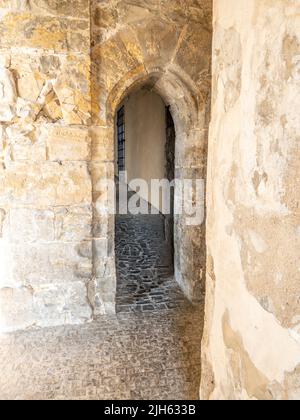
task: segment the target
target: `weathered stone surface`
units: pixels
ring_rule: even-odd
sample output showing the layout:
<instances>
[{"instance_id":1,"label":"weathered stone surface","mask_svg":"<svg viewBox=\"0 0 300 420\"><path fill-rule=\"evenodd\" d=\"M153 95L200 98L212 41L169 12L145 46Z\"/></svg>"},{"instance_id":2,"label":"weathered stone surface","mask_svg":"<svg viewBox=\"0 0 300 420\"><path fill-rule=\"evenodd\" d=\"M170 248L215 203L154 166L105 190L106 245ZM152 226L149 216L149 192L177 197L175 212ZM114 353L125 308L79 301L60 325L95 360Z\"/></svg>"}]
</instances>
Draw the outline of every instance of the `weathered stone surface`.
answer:
<instances>
[{"instance_id":1,"label":"weathered stone surface","mask_svg":"<svg viewBox=\"0 0 300 420\"><path fill-rule=\"evenodd\" d=\"M92 235L93 222L92 217L92 206L73 206L69 207L60 207L54 209L55 219L55 239L59 241L71 241L71 242L84 240L91 239Z\"/></svg>"},{"instance_id":2,"label":"weathered stone surface","mask_svg":"<svg viewBox=\"0 0 300 420\"><path fill-rule=\"evenodd\" d=\"M12 271L13 257L10 240L6 239L5 236L5 232L3 235L4 237L0 237L0 268L1 272L0 277L0 289L8 287L15 286L15 284L13 280Z\"/></svg>"},{"instance_id":3,"label":"weathered stone surface","mask_svg":"<svg viewBox=\"0 0 300 420\"><path fill-rule=\"evenodd\" d=\"M95 239L93 244L94 266L94 274L97 279L102 279L102 282L106 281L105 278L114 278L116 274L114 252L114 242L111 238ZM114 295L116 291L114 281L111 282L112 286L106 290L106 294L109 292Z\"/></svg>"},{"instance_id":4,"label":"weathered stone surface","mask_svg":"<svg viewBox=\"0 0 300 420\"><path fill-rule=\"evenodd\" d=\"M179 140L176 144L175 153L175 162L177 167L182 168L196 168L199 172L200 179L204 179L206 175L207 161L207 145L208 129L196 129L189 131L188 135L182 135Z\"/></svg>"},{"instance_id":5,"label":"weathered stone surface","mask_svg":"<svg viewBox=\"0 0 300 420\"><path fill-rule=\"evenodd\" d=\"M206 325L203 345L204 363L202 398L221 399L280 399L299 398L299 365L300 361L299 318L299 208L299 132L298 104L299 100L299 4L279 0L275 2L244 1L239 8L235 1L221 0L215 3L215 30L213 50L213 105L208 158L207 234L209 261L206 307ZM212 377L213 384L206 383Z\"/></svg>"},{"instance_id":6,"label":"weathered stone surface","mask_svg":"<svg viewBox=\"0 0 300 420\"><path fill-rule=\"evenodd\" d=\"M1 0L0 6L0 330L4 330L90 321L93 315L114 312L116 281L114 270L114 218L109 215L106 179L114 180L113 154L115 110L129 93L142 86L156 90L171 108L177 135L176 165L178 178L206 177L207 130L210 118L210 58L213 50L213 112L209 144L208 185L206 325L203 347L202 397L206 399L299 399L300 334L299 297L299 199L300 195L299 162L299 8L296 1L220 0L214 2L214 44L211 50L212 0L30 0ZM176 278L191 300L196 295L204 275L205 230L187 227L185 216L176 219L175 232Z\"/></svg>"},{"instance_id":7,"label":"weathered stone surface","mask_svg":"<svg viewBox=\"0 0 300 420\"><path fill-rule=\"evenodd\" d=\"M46 209L26 208L12 208L7 212L3 209L0 210L0 229L1 235L12 242L22 243L23 242L33 242L37 243L42 242L46 243L55 241L72 242L77 242L91 239L92 233L92 210L91 206L71 206L67 207L55 207Z\"/></svg>"},{"instance_id":8,"label":"weathered stone surface","mask_svg":"<svg viewBox=\"0 0 300 420\"><path fill-rule=\"evenodd\" d=\"M12 121L15 116L15 108L17 97L16 85L15 80L12 73L8 68L0 67L0 84L1 88L0 93L0 102L1 100L0 109L0 122L8 122Z\"/></svg>"},{"instance_id":9,"label":"weathered stone surface","mask_svg":"<svg viewBox=\"0 0 300 420\"><path fill-rule=\"evenodd\" d=\"M57 284L53 283L41 288L34 290L30 287L12 288L6 288L0 289L0 326L2 331L13 331L21 328L25 329L34 326L45 327L50 325L69 324L80 324L91 320L92 314L92 310L87 299L87 291L85 283L79 281L74 283L64 284Z\"/></svg>"},{"instance_id":10,"label":"weathered stone surface","mask_svg":"<svg viewBox=\"0 0 300 420\"><path fill-rule=\"evenodd\" d=\"M81 0L69 1L45 0L37 1L1 0L0 5L1 12L0 27L0 77L1 81L0 98L0 212L0 273L1 311L1 323L9 329L24 328L34 325L44 326L65 323L78 323L90 320L93 310L87 300L87 283L92 276L92 183L87 163L91 158L91 140L87 126L90 122L91 106L90 83L90 13L89 2ZM18 307L11 308L14 300Z\"/></svg>"},{"instance_id":11,"label":"weathered stone surface","mask_svg":"<svg viewBox=\"0 0 300 420\"><path fill-rule=\"evenodd\" d=\"M6 128L5 132L6 136L6 148L8 153L11 160L16 161L24 161L28 160L31 161L42 162L46 160L46 146L45 139L41 130L40 127L36 126L32 124L16 124L10 126Z\"/></svg>"},{"instance_id":12,"label":"weathered stone surface","mask_svg":"<svg viewBox=\"0 0 300 420\"><path fill-rule=\"evenodd\" d=\"M111 91L121 78L125 76L127 72L132 71L137 67L143 65L143 54L140 46L136 39L136 34L130 27L126 30L119 31L115 37L106 41L105 43L97 45L94 48L92 56L93 61L99 64L101 68L105 69L105 73L99 75L100 85L103 83L108 92Z\"/></svg>"},{"instance_id":13,"label":"weathered stone surface","mask_svg":"<svg viewBox=\"0 0 300 420\"><path fill-rule=\"evenodd\" d=\"M23 0L1 0L0 4L0 8L18 11L29 11L32 13L39 15L53 15L70 17L74 17L82 19L89 19L89 2L85 0L72 0L72 2L65 0L29 0L31 1Z\"/></svg>"},{"instance_id":14,"label":"weathered stone surface","mask_svg":"<svg viewBox=\"0 0 300 420\"><path fill-rule=\"evenodd\" d=\"M81 281L73 281L75 282L63 284L59 283L58 284L52 283L44 288L39 288L35 291L34 298L34 319L38 319L38 325L44 327L51 325L74 324L81 324L92 320L92 309L88 300L87 293L87 288L85 283Z\"/></svg>"},{"instance_id":15,"label":"weathered stone surface","mask_svg":"<svg viewBox=\"0 0 300 420\"><path fill-rule=\"evenodd\" d=\"M109 237L112 238L114 234L115 224L115 216L113 215L108 214L108 212L102 211L100 209L100 212L94 212L93 223L93 237L96 238L105 238Z\"/></svg>"},{"instance_id":16,"label":"weathered stone surface","mask_svg":"<svg viewBox=\"0 0 300 420\"><path fill-rule=\"evenodd\" d=\"M94 238L93 251L84 255L86 266L90 269L93 260L94 288L95 312L114 311L115 275L113 249L114 217L109 214L109 199L106 180L114 181L114 137L112 125L106 125L107 121L112 121L114 110L120 99L117 87L120 83L129 88L136 77L147 76L146 67L149 72L164 72L178 52L186 35L185 24L201 17L205 19L207 5L196 3L148 1L129 2L92 2L92 62L93 81L91 102L91 63L89 55L90 39L88 2L59 2L52 0L24 2L4 0L0 5L3 11L0 24L1 46L0 62L3 75L3 95L0 114L4 123L0 135L0 203L3 208L1 223L3 246L8 250L2 260L3 272L8 268L5 283L14 288L14 282L24 284L32 278L36 286L43 281L43 290L50 304L52 297L50 283L56 284L66 277L76 282L76 245ZM173 95L171 89L176 76L168 83L162 82L166 101ZM185 160L186 166L190 165L195 150L190 147ZM180 98L189 96L178 91L182 83L172 87ZM49 324L64 321L49 314ZM91 119L91 109L94 109L94 126L88 129ZM13 266L8 263L7 257L22 263ZM85 280L90 280L85 271L77 262ZM66 261L54 264L60 253ZM30 316L43 317L38 311L33 311ZM66 322L73 322L71 318L66 317ZM92 164L87 166L85 162L91 160ZM46 243L50 248L47 256ZM106 123L98 128L97 123Z\"/></svg>"},{"instance_id":17,"label":"weathered stone surface","mask_svg":"<svg viewBox=\"0 0 300 420\"><path fill-rule=\"evenodd\" d=\"M0 55L0 57L4 62L0 69L2 73L1 80L3 85L0 112L0 116L3 122L12 122L29 123L38 122L42 123L49 122L63 122L67 124L88 124L90 120L91 109L90 96L90 58L83 56L46 54L45 52L29 54L19 49L16 54Z\"/></svg>"},{"instance_id":18,"label":"weathered stone surface","mask_svg":"<svg viewBox=\"0 0 300 420\"><path fill-rule=\"evenodd\" d=\"M92 143L92 160L95 161L104 161L102 162L108 161L112 162L114 159L114 141L113 143L114 135L114 131L110 126L109 128L105 127L91 127L90 131Z\"/></svg>"},{"instance_id":19,"label":"weathered stone surface","mask_svg":"<svg viewBox=\"0 0 300 420\"><path fill-rule=\"evenodd\" d=\"M34 242L41 241L50 242L55 240L55 219L54 212L50 210L42 210L26 208L14 208L9 211L10 235L11 240L20 243L26 243L25 246L27 246L27 242Z\"/></svg>"},{"instance_id":20,"label":"weathered stone surface","mask_svg":"<svg viewBox=\"0 0 300 420\"><path fill-rule=\"evenodd\" d=\"M47 147L48 159L54 161L89 161L91 158L91 142L88 130L86 129L67 127L53 126L48 128Z\"/></svg>"},{"instance_id":21,"label":"weathered stone surface","mask_svg":"<svg viewBox=\"0 0 300 420\"><path fill-rule=\"evenodd\" d=\"M220 27L216 34L215 43L215 50L217 54L215 62L216 69L215 74L215 82L224 84L225 93L224 98L224 107L225 113L234 106L240 95L241 91L242 55L242 49L240 35L233 27L231 30L224 30ZM213 97L213 102L216 100Z\"/></svg>"},{"instance_id":22,"label":"weathered stone surface","mask_svg":"<svg viewBox=\"0 0 300 420\"><path fill-rule=\"evenodd\" d=\"M140 1L133 2L125 0L116 4L109 1L102 2L92 1L92 91L93 123L106 127L105 132L112 130L115 111L126 95L144 85L157 91L162 97L166 104L170 104L176 127L177 143L176 166L183 168L196 168L191 173L192 180L196 175L205 178L206 174L206 154L209 117L211 40L211 1ZM178 224L176 236L177 280L190 298L200 297L199 286L204 278L205 268L205 244L204 229L185 231L186 219L182 218ZM101 168L95 166L91 171L93 182L93 197L95 204L94 224L98 222L98 214L105 213L108 201L106 191L101 180L106 176ZM101 143L99 158L96 154L98 150L98 143L94 134L93 141L93 159L99 161L106 160L107 154L103 152ZM106 151L112 151L113 137L111 133ZM196 241L200 238L200 247ZM109 180L114 175L109 173Z\"/></svg>"},{"instance_id":23,"label":"weathered stone surface","mask_svg":"<svg viewBox=\"0 0 300 420\"><path fill-rule=\"evenodd\" d=\"M20 45L27 48L35 48L48 49L57 52L74 52L89 53L89 25L88 21L80 20L72 20L64 18L56 18L48 16L37 16L26 12L20 13L7 12L2 14L0 24L0 48L8 48Z\"/></svg>"},{"instance_id":24,"label":"weathered stone surface","mask_svg":"<svg viewBox=\"0 0 300 420\"><path fill-rule=\"evenodd\" d=\"M33 300L32 291L28 288L25 287L21 288L11 288L7 287L0 289L0 327L2 331L13 331L21 328L25 329L35 324L33 313Z\"/></svg>"},{"instance_id":25,"label":"weathered stone surface","mask_svg":"<svg viewBox=\"0 0 300 420\"><path fill-rule=\"evenodd\" d=\"M136 32L138 40L141 46L141 49L144 57L144 61L147 69L147 65L152 66L154 61L157 67L165 67L167 63L171 63L176 53L177 44L178 44L182 29L176 25L166 25L166 22L157 17L147 23L147 31L144 30L145 28L143 19L137 26Z\"/></svg>"},{"instance_id":26,"label":"weathered stone surface","mask_svg":"<svg viewBox=\"0 0 300 420\"><path fill-rule=\"evenodd\" d=\"M66 60L63 61L61 73L58 75L57 79L53 85L53 88L59 100L64 120L66 124L86 125L90 123L91 113L90 81L90 57L83 57L79 58L75 56L68 56Z\"/></svg>"},{"instance_id":27,"label":"weathered stone surface","mask_svg":"<svg viewBox=\"0 0 300 420\"><path fill-rule=\"evenodd\" d=\"M2 229L3 241L10 246L9 256L19 262L8 270L10 280L22 285L33 282L36 288L41 282L49 303L54 296L51 291L51 284L63 283L64 277L71 283L76 282L77 271L89 285L90 298L96 313L112 312L114 308L116 285L114 261L114 219L110 205L115 199L109 195L107 181L114 182L114 116L116 108L129 91L145 84L158 91L166 102L171 105L179 131L178 140L183 143L179 151L178 164L183 167L195 166L204 173L205 134L208 122L203 116L208 102L207 65L210 55L210 42L209 29L211 14L211 3L205 0L173 1L99 1L85 2L78 0L72 2L52 0L32 1L3 0L1 4L0 39L0 64L3 75L3 100L0 109L4 124L0 133L0 205L6 214ZM190 235L184 236L183 223L178 232L178 256ZM92 239L92 248L81 257L76 254L77 244L90 243ZM183 283L189 291L188 273L197 271L187 269L191 259L186 258ZM193 32L201 21L204 29L199 37ZM49 325L63 320L49 315ZM196 134L201 131L201 148ZM43 317L36 310L32 316ZM189 133L191 126L196 131ZM66 316L66 322L73 321ZM197 50L196 43L202 47Z\"/></svg>"},{"instance_id":28,"label":"weathered stone surface","mask_svg":"<svg viewBox=\"0 0 300 420\"><path fill-rule=\"evenodd\" d=\"M180 68L188 74L194 82L209 89L209 85L205 86L210 76L211 50L211 33L210 31L200 27L195 23L187 28L179 45L175 60L179 64Z\"/></svg>"},{"instance_id":29,"label":"weathered stone surface","mask_svg":"<svg viewBox=\"0 0 300 420\"><path fill-rule=\"evenodd\" d=\"M29 285L33 288L53 283L69 283L81 280L89 280L92 276L92 266L91 262L92 250L91 240L79 243L65 243L61 242L37 243L16 243L12 245L13 260L13 278L16 283L22 285Z\"/></svg>"},{"instance_id":30,"label":"weathered stone surface","mask_svg":"<svg viewBox=\"0 0 300 420\"><path fill-rule=\"evenodd\" d=\"M116 285L116 276L111 277L105 276L106 277L97 278L93 279L89 284L88 292L89 300L92 304L93 310L94 315L97 316L107 314L115 314L115 307Z\"/></svg>"},{"instance_id":31,"label":"weathered stone surface","mask_svg":"<svg viewBox=\"0 0 300 420\"><path fill-rule=\"evenodd\" d=\"M96 213L101 215L106 214L114 214L112 204L114 204L114 196L110 196L115 192L110 188L114 183L114 164L110 162L92 162L90 165L90 170L93 187L93 202L95 207Z\"/></svg>"},{"instance_id":32,"label":"weathered stone surface","mask_svg":"<svg viewBox=\"0 0 300 420\"><path fill-rule=\"evenodd\" d=\"M24 163L12 163L4 169L0 169L0 203L6 203L23 205L44 206L65 206L79 204L91 204L91 179L86 164L69 162L61 164L53 162L47 162L42 165L35 163L31 164L30 172L28 172L28 165Z\"/></svg>"},{"instance_id":33,"label":"weathered stone surface","mask_svg":"<svg viewBox=\"0 0 300 420\"><path fill-rule=\"evenodd\" d=\"M3 233L4 224L6 217L6 211L4 209L0 209L0 238L2 237Z\"/></svg>"},{"instance_id":34,"label":"weathered stone surface","mask_svg":"<svg viewBox=\"0 0 300 420\"><path fill-rule=\"evenodd\" d=\"M30 61L35 61L32 59L30 60L28 56L28 62L24 62L26 57L19 57L19 60L15 58L14 59L12 66L17 73L17 79L18 95L23 99L28 101L37 102L42 91L46 79L42 77L42 75L34 71L34 65L30 66Z\"/></svg>"}]
</instances>

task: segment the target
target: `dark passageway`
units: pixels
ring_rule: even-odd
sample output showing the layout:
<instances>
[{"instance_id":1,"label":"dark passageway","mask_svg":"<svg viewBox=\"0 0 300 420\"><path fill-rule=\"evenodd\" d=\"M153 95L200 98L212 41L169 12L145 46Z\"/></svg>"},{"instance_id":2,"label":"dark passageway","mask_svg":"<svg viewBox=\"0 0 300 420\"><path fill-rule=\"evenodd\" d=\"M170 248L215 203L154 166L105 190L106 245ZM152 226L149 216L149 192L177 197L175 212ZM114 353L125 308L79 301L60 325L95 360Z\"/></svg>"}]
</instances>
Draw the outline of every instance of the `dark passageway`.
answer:
<instances>
[{"instance_id":1,"label":"dark passageway","mask_svg":"<svg viewBox=\"0 0 300 420\"><path fill-rule=\"evenodd\" d=\"M117 271L117 311L147 311L165 309L171 308L185 300L173 277L173 254L172 245L165 231L165 218L161 215L130 215L126 216L118 215L116 222L116 249Z\"/></svg>"},{"instance_id":2,"label":"dark passageway","mask_svg":"<svg viewBox=\"0 0 300 420\"><path fill-rule=\"evenodd\" d=\"M169 309L177 305L185 300L182 293L174 280L174 220L173 213L174 194L173 187L170 191L170 214L151 214L151 210L156 207L141 197L149 211L148 215L117 214L115 228L116 246L117 296L116 300L117 312L146 311ZM148 185L150 191L151 180L163 178L171 183L175 178L175 129L170 107L166 106L160 97L147 89L143 89L125 99L117 113L116 120L116 174L117 186L119 188L118 175L125 171L130 180L135 177L143 179ZM129 188L128 201L136 193ZM149 200L153 197L150 192Z\"/></svg>"}]
</instances>

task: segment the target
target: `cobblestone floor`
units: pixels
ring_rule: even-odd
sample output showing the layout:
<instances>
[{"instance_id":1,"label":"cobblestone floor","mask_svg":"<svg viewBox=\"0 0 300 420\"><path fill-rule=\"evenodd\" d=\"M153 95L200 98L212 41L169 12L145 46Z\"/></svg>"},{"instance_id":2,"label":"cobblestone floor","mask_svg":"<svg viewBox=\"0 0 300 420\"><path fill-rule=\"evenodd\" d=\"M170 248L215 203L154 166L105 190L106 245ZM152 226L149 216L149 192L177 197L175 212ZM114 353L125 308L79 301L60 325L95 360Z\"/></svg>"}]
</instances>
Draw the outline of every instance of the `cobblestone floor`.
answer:
<instances>
[{"instance_id":1,"label":"cobblestone floor","mask_svg":"<svg viewBox=\"0 0 300 420\"><path fill-rule=\"evenodd\" d=\"M152 215L122 216L118 215L116 221L116 238L117 282L117 312L138 312L158 310L171 308L179 304L184 302L184 298L179 288L173 278L173 259L172 246L165 231L165 218L161 215Z\"/></svg>"},{"instance_id":2,"label":"cobblestone floor","mask_svg":"<svg viewBox=\"0 0 300 420\"><path fill-rule=\"evenodd\" d=\"M118 216L116 227L117 231L116 251L118 272L117 316L102 317L92 323L81 326L70 326L26 331L0 336L0 399L65 399L126 399L153 399L166 400L198 399L200 379L200 353L203 322L203 311L201 307L193 307L186 301L173 278L172 249L165 236L163 216L140 216L130 217Z\"/></svg>"},{"instance_id":3,"label":"cobblestone floor","mask_svg":"<svg viewBox=\"0 0 300 420\"><path fill-rule=\"evenodd\" d=\"M123 399L198 399L200 376L200 345L202 326L201 310L187 304L181 306L180 310L174 309L142 313L123 313L113 317L106 317L87 325L62 327L28 331L0 336L0 399L112 399L116 400Z\"/></svg>"}]
</instances>

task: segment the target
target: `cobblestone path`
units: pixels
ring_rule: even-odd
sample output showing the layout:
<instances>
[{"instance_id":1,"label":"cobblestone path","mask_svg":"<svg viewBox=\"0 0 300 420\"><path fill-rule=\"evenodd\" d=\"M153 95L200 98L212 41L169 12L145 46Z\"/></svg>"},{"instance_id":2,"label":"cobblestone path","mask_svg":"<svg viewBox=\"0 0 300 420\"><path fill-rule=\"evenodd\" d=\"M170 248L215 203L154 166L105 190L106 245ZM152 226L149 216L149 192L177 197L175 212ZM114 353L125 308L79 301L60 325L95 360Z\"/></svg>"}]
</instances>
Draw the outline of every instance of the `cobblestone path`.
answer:
<instances>
[{"instance_id":1,"label":"cobblestone path","mask_svg":"<svg viewBox=\"0 0 300 420\"><path fill-rule=\"evenodd\" d=\"M202 326L202 317L200 309L186 304L180 310L174 309L141 313L123 313L113 317L104 317L92 323L81 326L69 326L28 331L0 336L0 399L51 399L112 399L116 400L123 399L197 399L199 394L200 372L200 345Z\"/></svg>"},{"instance_id":2,"label":"cobblestone path","mask_svg":"<svg viewBox=\"0 0 300 420\"><path fill-rule=\"evenodd\" d=\"M171 308L180 305L185 300L179 288L173 278L173 263L172 246L166 235L164 217L159 215L119 216L116 221L116 238L117 282L117 312L145 311L151 311Z\"/></svg>"},{"instance_id":3,"label":"cobblestone path","mask_svg":"<svg viewBox=\"0 0 300 420\"><path fill-rule=\"evenodd\" d=\"M102 317L92 323L81 326L69 326L32 330L10 334L0 335L0 399L52 400L57 399L115 399L151 399L168 400L199 399L201 338L203 323L203 311L201 307L193 307L184 298L173 278L172 249L165 236L163 216L118 216L116 226L117 239L116 248L118 275L117 306L117 316Z\"/></svg>"}]
</instances>

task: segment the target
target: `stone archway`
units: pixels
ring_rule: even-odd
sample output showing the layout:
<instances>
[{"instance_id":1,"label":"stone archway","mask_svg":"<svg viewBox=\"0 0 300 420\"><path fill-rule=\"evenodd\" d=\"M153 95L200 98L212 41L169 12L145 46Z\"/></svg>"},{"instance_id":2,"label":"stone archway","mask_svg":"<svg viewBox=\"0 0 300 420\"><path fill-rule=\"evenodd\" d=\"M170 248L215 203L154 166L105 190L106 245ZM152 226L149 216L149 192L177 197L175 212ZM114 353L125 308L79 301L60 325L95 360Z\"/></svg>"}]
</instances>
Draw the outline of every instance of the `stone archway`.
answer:
<instances>
[{"instance_id":1,"label":"stone archway","mask_svg":"<svg viewBox=\"0 0 300 420\"><path fill-rule=\"evenodd\" d=\"M176 0L172 1L152 0L111 0L103 1L91 0L90 7L74 2L74 7L39 8L36 4L21 4L15 2L5 12L2 57L0 67L3 83L0 142L0 246L2 250L0 292L0 329L9 330L38 326L86 323L97 315L115 311L114 218L109 215L107 197L101 181L113 178L113 114L118 103L129 90L146 83L153 85L171 107L176 126L178 143L177 166L177 177L205 177L211 77L210 72L212 27L212 0ZM179 220L177 230L181 243L185 245L185 252L178 251L177 278L186 294L193 299L204 275L204 230L197 232L182 228L183 224ZM23 37L22 32L29 24L35 26L40 17L44 22L42 31L37 30ZM15 24L22 21L19 38L15 38ZM64 24L57 23L54 15L66 20ZM53 37L53 24L59 35ZM189 267L196 267L194 273ZM17 45L18 53L13 52Z\"/></svg>"},{"instance_id":2,"label":"stone archway","mask_svg":"<svg viewBox=\"0 0 300 420\"><path fill-rule=\"evenodd\" d=\"M203 27L199 26L199 16L193 16L193 8L185 5L185 16L176 16L177 6L162 10L156 6L139 6L140 16L132 21L119 25L123 11L108 4L100 5L96 3L93 8L92 29L92 130L93 153L91 167L93 190L93 223L94 235L93 256L94 278L90 285L89 294L95 315L114 311L114 304L116 285L114 246L114 217L107 214L108 198L101 182L104 178L114 180L114 117L118 104L132 91L146 85L156 91L171 108L176 130L176 147L175 170L177 179L206 179L207 144L210 103L210 62L211 52L210 7L207 5ZM198 300L204 290L205 266L205 226L187 226L184 215L177 218L175 224L175 277L187 297L192 301ZM116 19L115 31L111 32L96 17L100 15L110 19ZM127 15L134 6L126 2L125 6Z\"/></svg>"},{"instance_id":3,"label":"stone archway","mask_svg":"<svg viewBox=\"0 0 300 420\"><path fill-rule=\"evenodd\" d=\"M136 75L130 80L131 75L126 75L124 80L120 82L108 98L107 107L107 112L109 131L113 134L114 116L118 106L126 96L142 87L149 87L161 96L165 103L170 105L175 124L176 134L175 169L175 175L177 179L193 179L206 178L198 156L205 151L201 142L202 126L203 122L199 116L199 109L195 92L191 91L191 87L187 86L178 74L153 73L145 77L144 74ZM174 259L175 265L175 278L188 298L192 301L198 300L201 296L201 290L204 285L205 257L205 226L188 226L184 215L175 217L175 255ZM108 143L113 146L113 138ZM128 88L128 81L132 82ZM175 190L175 197L179 193ZM201 272L203 268L203 277Z\"/></svg>"}]
</instances>

